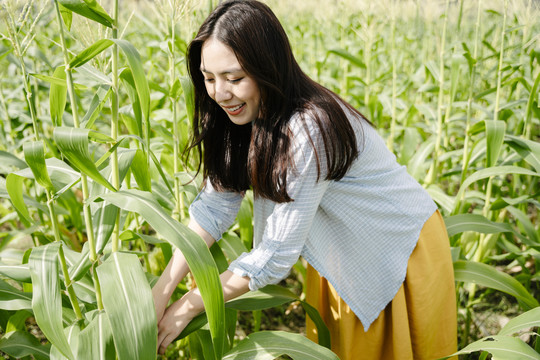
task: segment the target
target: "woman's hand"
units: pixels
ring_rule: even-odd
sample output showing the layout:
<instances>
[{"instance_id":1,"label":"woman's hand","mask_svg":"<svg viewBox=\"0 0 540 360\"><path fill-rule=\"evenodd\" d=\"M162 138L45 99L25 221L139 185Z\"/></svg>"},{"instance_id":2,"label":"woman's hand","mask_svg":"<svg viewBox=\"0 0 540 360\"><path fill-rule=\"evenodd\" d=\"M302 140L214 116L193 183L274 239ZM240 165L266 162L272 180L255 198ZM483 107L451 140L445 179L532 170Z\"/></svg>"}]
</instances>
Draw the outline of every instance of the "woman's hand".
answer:
<instances>
[{"instance_id":1,"label":"woman's hand","mask_svg":"<svg viewBox=\"0 0 540 360\"><path fill-rule=\"evenodd\" d=\"M168 347L184 329L194 317L200 313L203 309L202 301L197 289L197 291L192 290L185 295L166 309L162 317L158 321L158 352L163 355Z\"/></svg>"}]
</instances>

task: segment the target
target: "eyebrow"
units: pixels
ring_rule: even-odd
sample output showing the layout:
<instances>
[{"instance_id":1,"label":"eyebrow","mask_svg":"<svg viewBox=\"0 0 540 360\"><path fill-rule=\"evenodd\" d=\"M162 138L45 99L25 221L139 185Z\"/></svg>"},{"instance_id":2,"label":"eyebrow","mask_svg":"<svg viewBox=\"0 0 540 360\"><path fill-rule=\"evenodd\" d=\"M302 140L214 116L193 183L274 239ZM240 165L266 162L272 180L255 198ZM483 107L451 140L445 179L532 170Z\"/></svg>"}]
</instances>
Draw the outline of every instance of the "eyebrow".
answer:
<instances>
[{"instance_id":1,"label":"eyebrow","mask_svg":"<svg viewBox=\"0 0 540 360\"><path fill-rule=\"evenodd\" d=\"M233 68L219 73L218 75L224 75L241 72L245 71L241 68ZM213 73L209 71L202 66L201 65L200 70L201 72L214 75L213 74Z\"/></svg>"}]
</instances>

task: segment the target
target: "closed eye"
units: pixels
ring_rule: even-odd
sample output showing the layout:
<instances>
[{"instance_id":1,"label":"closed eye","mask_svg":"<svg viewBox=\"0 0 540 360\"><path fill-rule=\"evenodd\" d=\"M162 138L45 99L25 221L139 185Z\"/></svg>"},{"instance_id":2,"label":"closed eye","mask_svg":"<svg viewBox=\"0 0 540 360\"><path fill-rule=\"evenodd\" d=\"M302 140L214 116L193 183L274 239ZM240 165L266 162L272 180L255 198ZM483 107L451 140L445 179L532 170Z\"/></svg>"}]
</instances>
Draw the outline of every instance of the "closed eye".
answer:
<instances>
[{"instance_id":1,"label":"closed eye","mask_svg":"<svg viewBox=\"0 0 540 360\"><path fill-rule=\"evenodd\" d=\"M230 79L226 80L230 83L234 83L232 84L240 82L243 78L244 77L239 77L241 78L234 79Z\"/></svg>"}]
</instances>

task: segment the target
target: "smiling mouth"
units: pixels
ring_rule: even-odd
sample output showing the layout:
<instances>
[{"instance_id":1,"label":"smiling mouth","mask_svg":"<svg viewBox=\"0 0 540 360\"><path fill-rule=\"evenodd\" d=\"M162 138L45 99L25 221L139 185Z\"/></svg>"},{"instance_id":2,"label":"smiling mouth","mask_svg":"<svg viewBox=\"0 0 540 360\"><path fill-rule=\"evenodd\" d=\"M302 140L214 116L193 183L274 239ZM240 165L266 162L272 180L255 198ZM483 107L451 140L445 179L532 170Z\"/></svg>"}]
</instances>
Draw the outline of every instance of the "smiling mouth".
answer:
<instances>
[{"instance_id":1,"label":"smiling mouth","mask_svg":"<svg viewBox=\"0 0 540 360\"><path fill-rule=\"evenodd\" d=\"M231 115L237 115L242 111L246 104L247 103L243 103L241 104L236 106L230 107L223 107L226 112Z\"/></svg>"}]
</instances>

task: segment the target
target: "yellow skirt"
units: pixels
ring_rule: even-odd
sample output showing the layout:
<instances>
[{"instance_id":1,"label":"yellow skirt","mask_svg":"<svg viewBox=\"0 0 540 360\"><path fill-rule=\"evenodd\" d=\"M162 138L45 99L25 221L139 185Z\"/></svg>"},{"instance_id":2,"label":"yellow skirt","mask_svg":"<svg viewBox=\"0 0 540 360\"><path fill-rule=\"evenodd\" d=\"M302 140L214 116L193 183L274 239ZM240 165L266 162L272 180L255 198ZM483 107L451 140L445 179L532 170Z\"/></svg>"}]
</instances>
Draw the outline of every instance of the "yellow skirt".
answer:
<instances>
[{"instance_id":1,"label":"yellow skirt","mask_svg":"<svg viewBox=\"0 0 540 360\"><path fill-rule=\"evenodd\" d=\"M318 309L330 332L332 350L343 360L369 360L374 359L395 360L409 360L436 359L457 352L457 320L456 297L452 261L449 249L449 242L444 222L440 213L436 211L425 223L416 246L408 262L406 278L395 297L380 314L366 332L360 321L345 302L338 296L333 286L312 267L308 265L306 284L306 301ZM317 343L317 333L313 321L307 319L307 336Z\"/></svg>"}]
</instances>

